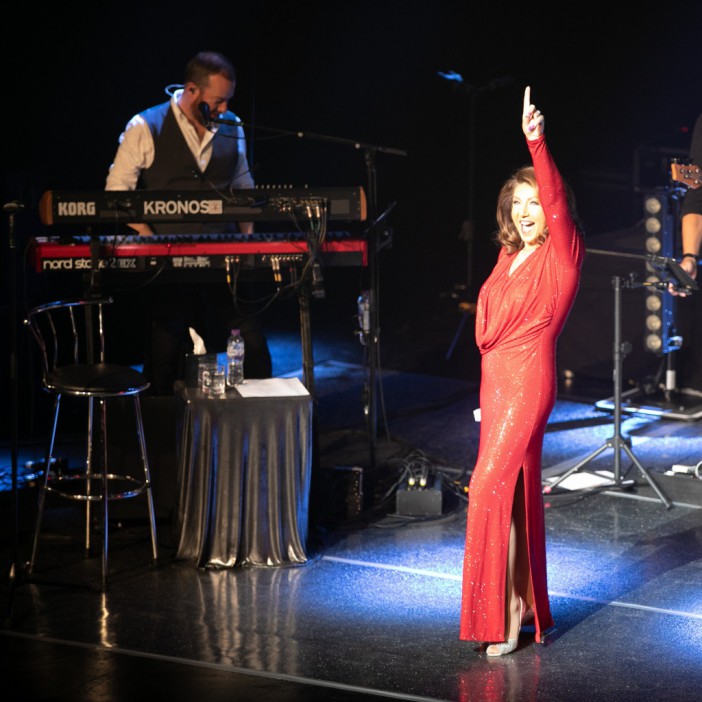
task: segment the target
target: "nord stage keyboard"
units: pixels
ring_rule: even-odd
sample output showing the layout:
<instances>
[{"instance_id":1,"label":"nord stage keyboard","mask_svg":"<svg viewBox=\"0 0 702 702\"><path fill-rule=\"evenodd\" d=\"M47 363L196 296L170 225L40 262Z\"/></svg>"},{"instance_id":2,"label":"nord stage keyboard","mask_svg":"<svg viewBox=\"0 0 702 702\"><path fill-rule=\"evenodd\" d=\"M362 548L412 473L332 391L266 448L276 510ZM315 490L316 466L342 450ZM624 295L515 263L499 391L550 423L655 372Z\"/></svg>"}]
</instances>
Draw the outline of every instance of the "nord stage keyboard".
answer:
<instances>
[{"instance_id":1,"label":"nord stage keyboard","mask_svg":"<svg viewBox=\"0 0 702 702\"><path fill-rule=\"evenodd\" d=\"M274 267L303 264L314 254L316 261L325 266L367 266L367 241L344 231L329 231L320 243L301 233L220 234L168 235L140 236L135 235L50 237L36 237L30 241L29 256L36 272L88 271L92 268L143 271L161 267L186 270L225 269L236 263L248 268Z\"/></svg>"},{"instance_id":2,"label":"nord stage keyboard","mask_svg":"<svg viewBox=\"0 0 702 702\"><path fill-rule=\"evenodd\" d=\"M44 193L39 204L39 214L42 223L49 226L61 224L84 225L126 223L163 223L264 221L268 222L317 220L336 221L365 221L367 214L365 190L361 186L333 188L260 188L223 191L206 190L152 191L145 190L72 192L51 190Z\"/></svg>"}]
</instances>

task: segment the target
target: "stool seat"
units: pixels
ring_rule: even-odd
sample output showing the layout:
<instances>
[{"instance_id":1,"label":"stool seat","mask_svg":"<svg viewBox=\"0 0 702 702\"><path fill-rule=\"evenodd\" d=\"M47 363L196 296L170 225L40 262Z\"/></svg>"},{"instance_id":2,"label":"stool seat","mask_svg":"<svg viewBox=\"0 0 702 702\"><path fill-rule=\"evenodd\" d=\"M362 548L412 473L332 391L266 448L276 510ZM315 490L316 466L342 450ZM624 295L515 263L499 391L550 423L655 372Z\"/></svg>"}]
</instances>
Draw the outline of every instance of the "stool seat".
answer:
<instances>
[{"instance_id":1,"label":"stool seat","mask_svg":"<svg viewBox=\"0 0 702 702\"><path fill-rule=\"evenodd\" d=\"M128 396L144 392L150 385L143 374L131 367L106 363L78 364L59 367L48 373L46 379L46 388L50 391L83 396L105 397Z\"/></svg>"}]
</instances>

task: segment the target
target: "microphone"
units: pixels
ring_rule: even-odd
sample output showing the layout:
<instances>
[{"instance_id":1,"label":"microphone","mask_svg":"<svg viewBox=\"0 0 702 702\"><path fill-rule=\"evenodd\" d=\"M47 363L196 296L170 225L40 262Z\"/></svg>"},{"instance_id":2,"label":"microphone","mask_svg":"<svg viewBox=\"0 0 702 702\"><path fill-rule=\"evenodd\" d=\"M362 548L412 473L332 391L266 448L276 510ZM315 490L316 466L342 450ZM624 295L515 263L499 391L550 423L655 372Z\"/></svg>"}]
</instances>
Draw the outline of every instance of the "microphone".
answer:
<instances>
[{"instance_id":1,"label":"microphone","mask_svg":"<svg viewBox=\"0 0 702 702\"><path fill-rule=\"evenodd\" d=\"M211 116L209 105L205 102L199 102L198 108L200 112L206 127L210 125L212 121Z\"/></svg>"}]
</instances>

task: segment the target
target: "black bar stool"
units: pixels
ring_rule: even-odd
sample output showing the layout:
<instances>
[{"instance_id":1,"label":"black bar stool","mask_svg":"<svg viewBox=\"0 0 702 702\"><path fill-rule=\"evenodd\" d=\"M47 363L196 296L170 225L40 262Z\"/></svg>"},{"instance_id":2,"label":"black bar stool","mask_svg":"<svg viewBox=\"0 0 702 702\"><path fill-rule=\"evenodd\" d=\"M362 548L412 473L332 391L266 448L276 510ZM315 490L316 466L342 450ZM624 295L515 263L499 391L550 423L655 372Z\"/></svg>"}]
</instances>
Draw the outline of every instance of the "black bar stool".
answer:
<instances>
[{"instance_id":1,"label":"black bar stool","mask_svg":"<svg viewBox=\"0 0 702 702\"><path fill-rule=\"evenodd\" d=\"M31 575L35 564L47 493L52 493L66 499L85 502L85 551L90 553L91 505L98 502L102 505L102 590L107 586L109 534L108 522L110 501L130 498L146 494L153 560L158 558L156 523L140 400L140 396L150 385L142 373L128 366L107 363L105 359L105 328L104 307L112 303L111 297L50 302L36 307L29 312L25 321L41 351L43 389L54 396L54 406L42 480L39 486L38 503L31 556L27 569ZM86 398L88 407L86 460L84 471L52 476L51 468L62 396ZM134 475L111 473L108 469L107 428L107 400L121 397L132 397L143 472ZM95 470L95 433L102 443L99 459L99 469ZM96 400L99 410L100 432L94 432Z\"/></svg>"}]
</instances>

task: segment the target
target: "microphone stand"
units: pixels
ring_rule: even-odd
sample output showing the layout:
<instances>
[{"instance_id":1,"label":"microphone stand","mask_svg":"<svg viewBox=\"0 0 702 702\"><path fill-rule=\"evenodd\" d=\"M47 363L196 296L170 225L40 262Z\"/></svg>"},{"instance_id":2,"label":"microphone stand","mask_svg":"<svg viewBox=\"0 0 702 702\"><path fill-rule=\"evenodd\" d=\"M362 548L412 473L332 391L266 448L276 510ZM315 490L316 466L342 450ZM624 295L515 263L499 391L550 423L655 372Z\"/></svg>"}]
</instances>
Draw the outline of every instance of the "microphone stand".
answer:
<instances>
[{"instance_id":1,"label":"microphone stand","mask_svg":"<svg viewBox=\"0 0 702 702\"><path fill-rule=\"evenodd\" d=\"M368 242L369 310L368 361L368 373L367 386L365 395L367 404L367 418L369 434L369 459L371 476L375 479L376 469L377 435L377 408L376 393L379 333L378 310L379 279L377 263L378 243L376 215L377 207L377 176L375 152L372 148L365 148L365 159L367 174L368 194L368 218L371 223Z\"/></svg>"},{"instance_id":2,"label":"microphone stand","mask_svg":"<svg viewBox=\"0 0 702 702\"><path fill-rule=\"evenodd\" d=\"M9 279L11 300L10 309L10 357L9 361L11 421L12 501L12 524L13 554L9 572L9 592L6 619L11 620L13 610L15 590L21 567L19 555L19 510L18 487L18 373L17 354L18 350L17 337L17 292L16 288L17 276L15 216L19 212L24 209L24 204L16 201L6 203L3 207L3 211L8 214L8 233L10 274Z\"/></svg>"},{"instance_id":3,"label":"microphone stand","mask_svg":"<svg viewBox=\"0 0 702 702\"><path fill-rule=\"evenodd\" d=\"M379 279L377 262L378 244L378 230L381 218L376 219L377 205L377 179L376 156L378 152L399 156L407 156L407 152L400 149L361 142L355 140L309 132L289 130L262 126L229 119L218 118L205 120L206 126L221 124L264 131L298 138L319 140L350 147L364 152L367 178L367 207L370 224L368 235L368 271L370 292L369 309L370 332L368 336L368 373L366 406L365 410L368 422L370 473L374 476L376 472L377 428L377 399L376 395L379 330L377 305L379 288ZM310 344L306 342L305 349Z\"/></svg>"},{"instance_id":4,"label":"microphone stand","mask_svg":"<svg viewBox=\"0 0 702 702\"><path fill-rule=\"evenodd\" d=\"M505 87L513 82L513 78L507 75L496 78L481 86L478 86L465 82L462 75L454 71L444 72L439 71L438 75L451 83L454 91L469 97L469 126L468 130L469 140L467 218L464 222L459 238L465 241L467 246L466 259L466 275L465 292L469 299L473 292L473 270L475 223L475 186L476 152L475 139L476 131L478 98L487 92L496 90ZM467 301L461 318L445 356L446 361L450 360L469 315L473 314L472 305Z\"/></svg>"},{"instance_id":5,"label":"microphone stand","mask_svg":"<svg viewBox=\"0 0 702 702\"><path fill-rule=\"evenodd\" d=\"M358 150L370 150L400 156L407 156L407 152L404 150L384 146L369 144L346 138L337 137L310 132L290 130L278 128L267 127L250 123L246 123L239 121L219 118L209 120L206 124L208 127L213 124L222 124L230 126L236 126L275 133L282 135L291 136L304 139L308 138L318 140L349 146Z\"/></svg>"}]
</instances>

